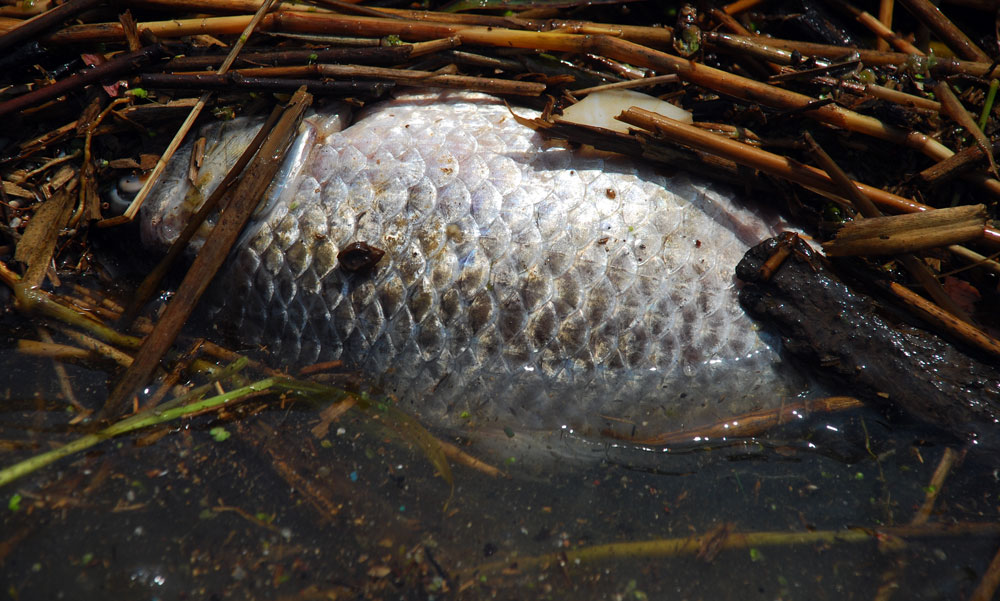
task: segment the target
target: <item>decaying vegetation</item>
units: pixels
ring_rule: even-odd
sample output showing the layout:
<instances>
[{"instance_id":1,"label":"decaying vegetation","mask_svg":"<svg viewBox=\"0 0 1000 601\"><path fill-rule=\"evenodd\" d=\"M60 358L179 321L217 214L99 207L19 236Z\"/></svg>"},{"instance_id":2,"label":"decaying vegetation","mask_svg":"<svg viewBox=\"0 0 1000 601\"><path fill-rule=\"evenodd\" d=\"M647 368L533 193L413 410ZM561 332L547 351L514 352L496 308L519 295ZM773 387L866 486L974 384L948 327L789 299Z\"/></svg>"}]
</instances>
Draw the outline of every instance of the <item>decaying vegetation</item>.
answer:
<instances>
[{"instance_id":1,"label":"decaying vegetation","mask_svg":"<svg viewBox=\"0 0 1000 601\"><path fill-rule=\"evenodd\" d=\"M551 136L725 179L750 196L766 198L819 241L829 256L859 257L921 322L985 357L997 358L1000 227L995 225L1000 187L995 155L999 145L1000 43L992 26L995 8L966 1L938 9L924 0L881 3L878 18L846 2L802 3L791 9L754 1L667 10L657 4L491 3L476 13L377 7L332 0L297 3L250 0L138 0L121 5L97 0L8 4L0 8L0 112L7 125L0 139L0 278L10 288L4 311L30 316L18 322L19 352L50 357L71 413L66 423L99 427L30 465L20 464L0 473L4 485L32 469L116 435L213 410L239 423L229 393L204 387L156 410L175 385L202 376L242 392L252 415L264 403L331 395L342 400L322 414L317 439L350 408L361 408L419 446L445 480L452 482L446 455L497 476L500 472L430 438L414 420L394 410L379 414L368 397L304 380L293 382L257 363L245 368L265 372L256 383L235 379L247 361L206 341L177 341L184 324L264 190L298 118L314 97L337 97L361 105L405 85L480 90L546 109L547 118L530 124ZM274 112L270 123L199 217L225 206L219 225L162 314L152 322L141 311L180 252L173 250L126 307L98 294L102 257L92 254L90 241L124 232L165 166L198 119L224 118L250 106ZM446 572L443 587L474 592L481 574L554 566L565 572L568 561L599 562L608 555L659 556L691 553L710 561L720 550L745 546L829 544L927 536L996 536L996 523L927 524L935 498L958 453L946 452L922 508L908 525L846 532L774 533L702 529L690 538L595 546L526 559L515 568L506 560L451 572L419 552L419 579ZM630 88L661 96L695 113L692 126L635 108L619 117L634 128L629 135L559 122L558 109L599 88ZM338 513L338 494L303 478L307 470L277 443L267 450L280 477L303 492L316 512L328 516ZM101 407L80 401L60 365L66 360L109 369L115 385ZM700 435L754 436L805 408L790 406L772 414L725 420ZM118 215L100 193L127 172L150 173L131 205ZM996 558L969 599L991 599L1000 565ZM243 425L240 436L265 446L270 425ZM838 398L811 405L817 412L856 406L855 400ZM644 444L672 444L700 433L667 433ZM335 366L312 366L301 377L337 370ZM138 400L136 393L156 381L160 390ZM962 17L960 26L946 16L953 11Z\"/></svg>"}]
</instances>

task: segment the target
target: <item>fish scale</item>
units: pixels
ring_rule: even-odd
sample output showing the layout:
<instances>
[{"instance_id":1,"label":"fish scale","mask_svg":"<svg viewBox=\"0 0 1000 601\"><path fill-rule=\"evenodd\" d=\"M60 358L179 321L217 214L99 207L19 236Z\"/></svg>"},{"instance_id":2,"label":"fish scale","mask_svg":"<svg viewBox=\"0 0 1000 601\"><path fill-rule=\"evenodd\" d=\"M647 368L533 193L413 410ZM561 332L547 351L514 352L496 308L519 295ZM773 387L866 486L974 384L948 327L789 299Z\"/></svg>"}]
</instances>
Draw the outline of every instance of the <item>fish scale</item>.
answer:
<instances>
[{"instance_id":1,"label":"fish scale","mask_svg":"<svg viewBox=\"0 0 1000 601\"><path fill-rule=\"evenodd\" d=\"M775 233L754 210L736 204L730 191L683 173L663 174L619 156L576 150L549 142L515 121L502 102L489 96L464 93L416 93L373 104L353 125L331 133L335 119L322 112L306 124L299 152L219 275L204 306L213 322L245 344L264 346L276 363L288 366L340 359L429 422L450 427L489 424L536 429L564 426L595 432L614 422L672 430L777 403L803 390L803 382L781 360L773 339L759 330L738 305L733 269L749 246ZM144 235L153 242L167 242L194 204L182 176L162 185L146 213ZM387 252L370 273L348 273L338 267L337 254L354 242L366 242ZM219 152L236 153L241 144L221 140Z\"/></svg>"}]
</instances>

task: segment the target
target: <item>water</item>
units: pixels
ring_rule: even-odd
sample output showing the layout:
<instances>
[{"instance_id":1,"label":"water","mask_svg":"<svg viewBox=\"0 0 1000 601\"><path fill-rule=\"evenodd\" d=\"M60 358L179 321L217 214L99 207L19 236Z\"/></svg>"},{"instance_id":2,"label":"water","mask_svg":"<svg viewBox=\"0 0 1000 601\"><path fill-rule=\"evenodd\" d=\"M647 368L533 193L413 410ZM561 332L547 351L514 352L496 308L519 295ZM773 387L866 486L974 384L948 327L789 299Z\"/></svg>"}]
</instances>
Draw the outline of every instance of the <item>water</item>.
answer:
<instances>
[{"instance_id":1,"label":"water","mask_svg":"<svg viewBox=\"0 0 1000 601\"><path fill-rule=\"evenodd\" d=\"M502 465L513 477L495 478L455 465L453 491L418 450L356 412L348 413L319 438L310 431L320 421L315 407L270 399L232 408L222 416L204 416L114 440L42 470L4 488L2 578L11 599L69 599L506 598L643 599L873 599L879 586L899 586L891 599L961 599L969 596L997 547L997 534L769 545L758 542L697 557L695 552L666 557L652 553L576 561L571 554L617 543L680 539L728 531L733 542L746 533L795 534L908 524L923 501L930 477L945 448L937 434L918 424L892 424L870 410L802 420L759 440L674 452L606 449L600 461ZM75 436L49 361L17 356L6 339L0 387L5 399L0 417L5 465ZM953 470L930 517L931 523L974 522L996 529L999 488L995 468L972 456ZM69 372L82 405L98 407L107 391L102 373L70 366ZM5 318L6 336L31 335L19 320ZM231 434L220 442L217 427Z\"/></svg>"}]
</instances>

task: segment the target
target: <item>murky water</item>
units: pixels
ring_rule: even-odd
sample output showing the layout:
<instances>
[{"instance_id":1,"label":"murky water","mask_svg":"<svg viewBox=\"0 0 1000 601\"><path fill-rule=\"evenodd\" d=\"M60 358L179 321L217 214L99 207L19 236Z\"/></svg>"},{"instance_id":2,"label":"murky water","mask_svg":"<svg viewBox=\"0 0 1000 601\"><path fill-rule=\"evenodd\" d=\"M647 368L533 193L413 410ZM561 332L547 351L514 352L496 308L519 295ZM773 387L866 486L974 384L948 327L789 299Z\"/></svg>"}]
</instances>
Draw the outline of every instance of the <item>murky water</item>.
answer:
<instances>
[{"instance_id":1,"label":"murky water","mask_svg":"<svg viewBox=\"0 0 1000 601\"><path fill-rule=\"evenodd\" d=\"M357 412L350 412L318 436L319 407L262 398L216 414L184 420L106 442L3 487L0 579L11 599L430 599L530 598L617 599L961 599L970 596L996 549L1000 487L994 467L973 455L952 469L925 526L904 537L862 534L909 524L923 503L932 474L945 449L944 437L919 424L891 423L869 410L801 420L758 440L670 452L591 447L595 460L500 464L512 477L499 479L453 463L454 491L419 450ZM48 361L16 355L12 339L33 334L18 319L6 318L3 329L0 426L4 466L80 435ZM67 369L80 404L97 408L106 394L105 374L71 366ZM934 525L972 524L967 532L946 534Z\"/></svg>"}]
</instances>

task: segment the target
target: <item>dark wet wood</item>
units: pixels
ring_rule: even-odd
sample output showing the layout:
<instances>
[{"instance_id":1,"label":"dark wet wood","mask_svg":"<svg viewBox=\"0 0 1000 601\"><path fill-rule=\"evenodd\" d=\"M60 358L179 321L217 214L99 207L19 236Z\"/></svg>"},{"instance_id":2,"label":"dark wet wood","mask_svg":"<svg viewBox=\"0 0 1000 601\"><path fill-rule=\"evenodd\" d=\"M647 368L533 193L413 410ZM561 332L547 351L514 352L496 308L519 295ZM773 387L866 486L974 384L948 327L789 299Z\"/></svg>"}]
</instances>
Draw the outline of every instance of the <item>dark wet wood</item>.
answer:
<instances>
[{"instance_id":1,"label":"dark wet wood","mask_svg":"<svg viewBox=\"0 0 1000 601\"><path fill-rule=\"evenodd\" d=\"M149 62L167 54L165 47L159 44L153 44L137 51L118 56L100 65L87 69L50 85L43 87L0 104L0 116L8 115L39 104L88 85L116 79L127 73L133 72Z\"/></svg>"}]
</instances>

